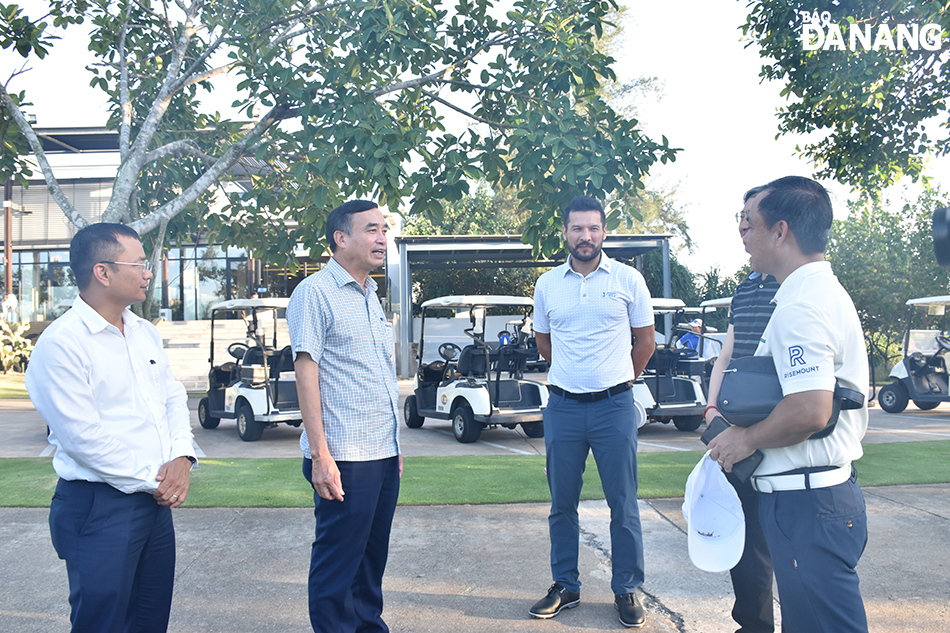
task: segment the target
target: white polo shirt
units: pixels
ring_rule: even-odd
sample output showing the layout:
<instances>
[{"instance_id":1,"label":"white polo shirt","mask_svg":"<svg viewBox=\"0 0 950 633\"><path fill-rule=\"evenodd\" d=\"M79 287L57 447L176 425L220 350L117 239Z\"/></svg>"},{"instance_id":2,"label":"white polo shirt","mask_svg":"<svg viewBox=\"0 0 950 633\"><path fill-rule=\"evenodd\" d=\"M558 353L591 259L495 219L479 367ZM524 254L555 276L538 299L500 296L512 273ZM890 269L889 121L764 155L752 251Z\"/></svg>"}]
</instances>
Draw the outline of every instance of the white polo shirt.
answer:
<instances>
[{"instance_id":1,"label":"white polo shirt","mask_svg":"<svg viewBox=\"0 0 950 633\"><path fill-rule=\"evenodd\" d=\"M633 380L635 376L631 355L631 328L652 326L654 322L650 293L640 271L611 259L603 252L598 268L585 277L573 270L568 261L541 276L536 285L534 300L534 331L551 334L552 362L548 377L550 383L570 392L585 393L601 391L623 382Z\"/></svg>"},{"instance_id":2,"label":"white polo shirt","mask_svg":"<svg viewBox=\"0 0 950 633\"><path fill-rule=\"evenodd\" d=\"M866 394L869 386L869 370L862 328L852 300L833 273L829 261L820 261L801 266L785 279L772 301L776 306L756 352L757 356L766 355L773 356L784 395L816 390L833 391L837 380L842 386ZM768 475L804 467L843 466L863 456L861 441L866 432L868 420L867 403L860 409L841 411L834 433L824 438L805 441L783 448L761 449L765 456L755 475Z\"/></svg>"}]
</instances>

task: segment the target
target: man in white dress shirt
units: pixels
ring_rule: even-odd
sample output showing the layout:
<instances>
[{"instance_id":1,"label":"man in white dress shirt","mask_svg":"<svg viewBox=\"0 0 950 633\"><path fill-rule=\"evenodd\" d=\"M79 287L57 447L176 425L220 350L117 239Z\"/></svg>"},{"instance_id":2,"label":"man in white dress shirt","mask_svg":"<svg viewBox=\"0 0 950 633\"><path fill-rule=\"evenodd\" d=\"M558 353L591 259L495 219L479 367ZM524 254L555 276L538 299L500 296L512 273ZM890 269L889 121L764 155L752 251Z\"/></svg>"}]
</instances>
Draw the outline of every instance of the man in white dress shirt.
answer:
<instances>
[{"instance_id":1,"label":"man in white dress shirt","mask_svg":"<svg viewBox=\"0 0 950 633\"><path fill-rule=\"evenodd\" d=\"M26 376L26 386L34 404L50 428L49 441L56 449L52 464L60 478L50 508L50 528L53 545L66 565L69 580L72 630L98 633L167 631L175 569L175 540L171 509L184 503L189 487L189 471L195 461L186 391L173 376L156 327L130 312L127 306L144 300L151 274L139 236L125 225L104 223L86 226L71 241L70 264L81 292L70 310L45 330L33 351Z\"/></svg>"}]
</instances>

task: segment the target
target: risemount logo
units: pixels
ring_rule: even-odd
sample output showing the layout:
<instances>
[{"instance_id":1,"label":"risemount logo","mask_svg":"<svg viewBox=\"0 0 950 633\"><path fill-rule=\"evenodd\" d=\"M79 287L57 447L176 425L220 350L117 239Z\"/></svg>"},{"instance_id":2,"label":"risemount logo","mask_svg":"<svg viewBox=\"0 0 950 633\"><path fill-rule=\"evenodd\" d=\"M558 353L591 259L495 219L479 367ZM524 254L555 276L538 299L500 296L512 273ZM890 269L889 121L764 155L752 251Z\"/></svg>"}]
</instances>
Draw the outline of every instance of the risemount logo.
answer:
<instances>
[{"instance_id":1,"label":"risemount logo","mask_svg":"<svg viewBox=\"0 0 950 633\"><path fill-rule=\"evenodd\" d=\"M830 12L826 11L820 14L816 11L800 11L801 24L801 39L803 50L809 51L822 50L843 50L858 51L887 50L896 51L916 50L939 51L943 45L943 28L938 24L877 24L850 22L840 24L832 22Z\"/></svg>"}]
</instances>

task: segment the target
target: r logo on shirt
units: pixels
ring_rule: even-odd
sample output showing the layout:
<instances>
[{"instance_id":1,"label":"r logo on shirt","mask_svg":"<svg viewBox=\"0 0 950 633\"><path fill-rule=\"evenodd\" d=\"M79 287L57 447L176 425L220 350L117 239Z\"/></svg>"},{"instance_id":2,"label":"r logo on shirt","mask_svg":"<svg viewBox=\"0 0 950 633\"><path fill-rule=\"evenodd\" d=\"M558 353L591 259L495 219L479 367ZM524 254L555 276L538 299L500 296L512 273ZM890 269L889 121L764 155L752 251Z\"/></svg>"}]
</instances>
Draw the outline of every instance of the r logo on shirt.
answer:
<instances>
[{"instance_id":1,"label":"r logo on shirt","mask_svg":"<svg viewBox=\"0 0 950 633\"><path fill-rule=\"evenodd\" d=\"M789 348L789 357L790 367L794 367L797 365L806 365L806 362L803 356L804 352L803 348L800 346L793 346Z\"/></svg>"}]
</instances>

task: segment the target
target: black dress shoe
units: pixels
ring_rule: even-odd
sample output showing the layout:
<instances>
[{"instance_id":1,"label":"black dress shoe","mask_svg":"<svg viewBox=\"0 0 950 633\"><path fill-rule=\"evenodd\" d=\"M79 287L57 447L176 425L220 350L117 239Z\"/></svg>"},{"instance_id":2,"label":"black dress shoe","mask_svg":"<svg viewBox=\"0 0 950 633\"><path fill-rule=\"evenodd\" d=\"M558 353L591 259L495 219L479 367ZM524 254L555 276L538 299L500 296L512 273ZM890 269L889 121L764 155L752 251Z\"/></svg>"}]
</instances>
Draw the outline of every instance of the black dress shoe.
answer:
<instances>
[{"instance_id":1,"label":"black dress shoe","mask_svg":"<svg viewBox=\"0 0 950 633\"><path fill-rule=\"evenodd\" d=\"M563 609L576 607L580 602L580 596L579 592L571 592L567 590L558 583L554 583L549 590L546 596L538 602L529 610L529 614L535 618L546 619L554 617Z\"/></svg>"},{"instance_id":2,"label":"black dress shoe","mask_svg":"<svg viewBox=\"0 0 950 633\"><path fill-rule=\"evenodd\" d=\"M624 593L615 596L615 607L619 613L619 620L625 627L632 628L639 628L643 626L645 622L645 611L635 593Z\"/></svg>"}]
</instances>

